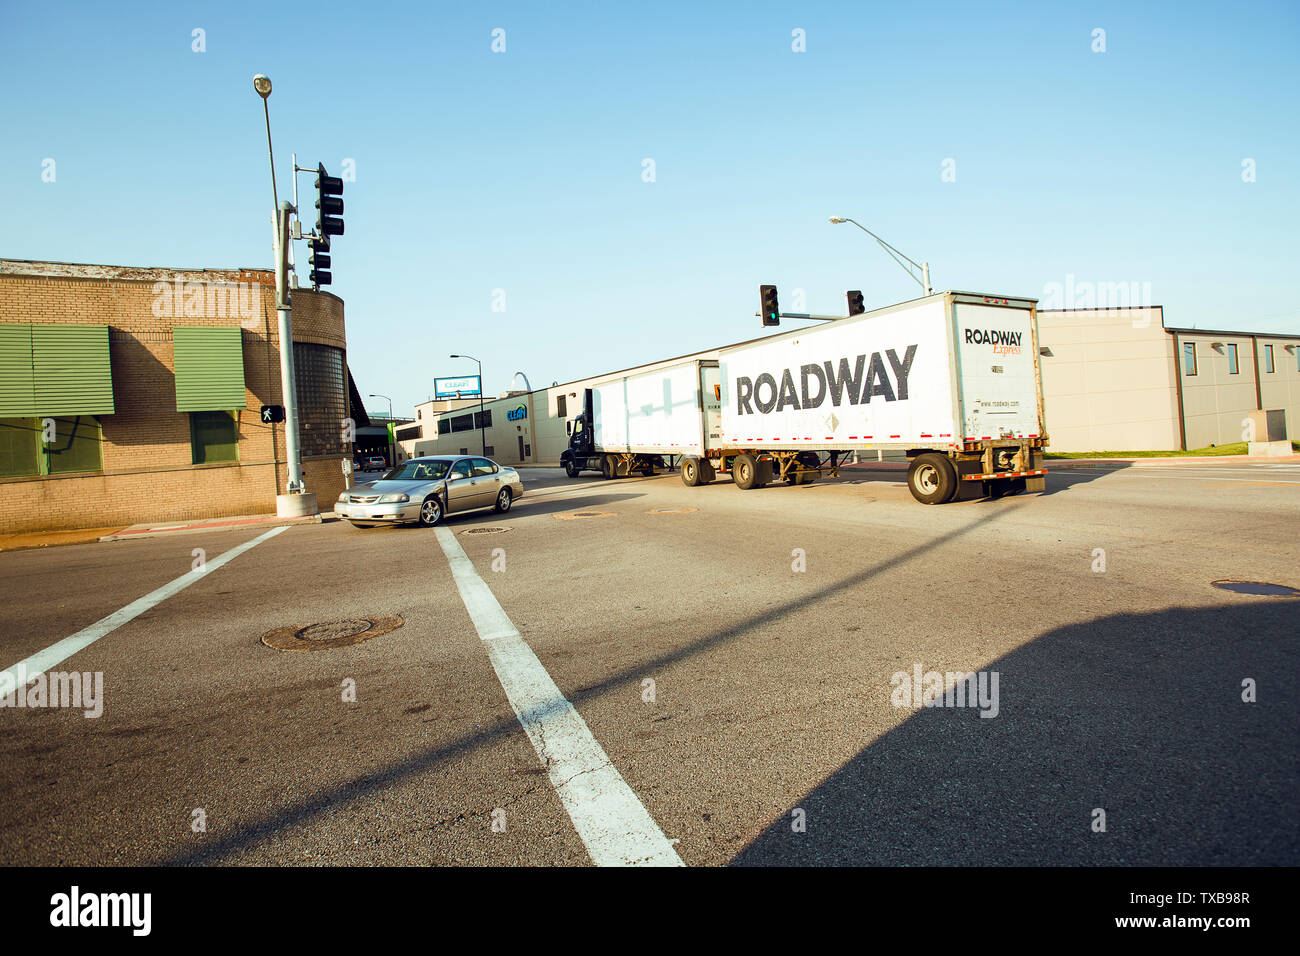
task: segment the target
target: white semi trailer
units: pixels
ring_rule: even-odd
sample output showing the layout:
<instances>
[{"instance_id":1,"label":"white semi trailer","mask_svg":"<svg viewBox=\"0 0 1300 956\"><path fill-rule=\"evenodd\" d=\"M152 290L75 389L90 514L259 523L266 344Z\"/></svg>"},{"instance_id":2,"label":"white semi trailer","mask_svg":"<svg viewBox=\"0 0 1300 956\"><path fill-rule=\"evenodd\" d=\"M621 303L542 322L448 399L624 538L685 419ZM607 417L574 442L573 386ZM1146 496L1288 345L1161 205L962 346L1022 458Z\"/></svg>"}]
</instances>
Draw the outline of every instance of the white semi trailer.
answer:
<instances>
[{"instance_id":1,"label":"white semi trailer","mask_svg":"<svg viewBox=\"0 0 1300 956\"><path fill-rule=\"evenodd\" d=\"M759 488L777 479L796 484L814 481L827 468L833 476L846 455L860 451L900 450L909 458L908 487L915 499L926 504L1044 489L1043 452L1048 440L1044 425L1035 300L959 292L947 292L721 350L718 363L694 361L617 380L592 389L580 420L573 427L568 466L597 467L609 478L639 470L649 474L658 463L646 456L681 455L681 478L689 486L712 482L719 474L730 473L739 489ZM669 441L639 442L656 426Z\"/></svg>"},{"instance_id":2,"label":"white semi trailer","mask_svg":"<svg viewBox=\"0 0 1300 956\"><path fill-rule=\"evenodd\" d=\"M675 456L702 457L721 437L718 363L690 360L600 383L585 391L582 416L566 424L570 437L569 447L561 454L561 463L571 478L586 470L597 470L607 479L635 473L652 474Z\"/></svg>"}]
</instances>

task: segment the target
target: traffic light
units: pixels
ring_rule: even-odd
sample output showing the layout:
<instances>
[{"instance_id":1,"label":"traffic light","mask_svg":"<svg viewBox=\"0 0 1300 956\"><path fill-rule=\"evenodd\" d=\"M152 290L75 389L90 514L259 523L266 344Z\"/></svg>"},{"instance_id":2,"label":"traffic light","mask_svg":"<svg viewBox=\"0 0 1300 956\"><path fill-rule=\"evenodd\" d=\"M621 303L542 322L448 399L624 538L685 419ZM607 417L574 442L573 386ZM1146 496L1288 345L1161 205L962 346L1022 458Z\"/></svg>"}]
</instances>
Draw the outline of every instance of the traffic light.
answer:
<instances>
[{"instance_id":1,"label":"traffic light","mask_svg":"<svg viewBox=\"0 0 1300 956\"><path fill-rule=\"evenodd\" d=\"M779 326L780 311L776 285L761 285L760 290L762 325L767 326Z\"/></svg>"},{"instance_id":2,"label":"traffic light","mask_svg":"<svg viewBox=\"0 0 1300 956\"><path fill-rule=\"evenodd\" d=\"M344 222L342 218L344 207L342 196L344 186L341 178L328 175L323 164L318 164L318 176L315 183L319 196L315 206L318 210L317 234L327 239L330 235L344 235Z\"/></svg>"},{"instance_id":3,"label":"traffic light","mask_svg":"<svg viewBox=\"0 0 1300 956\"><path fill-rule=\"evenodd\" d=\"M317 290L320 286L331 284L333 276L329 270L331 262L329 252L330 245L328 236L321 238L311 238L308 243L312 251L309 260L311 269L309 279Z\"/></svg>"},{"instance_id":4,"label":"traffic light","mask_svg":"<svg viewBox=\"0 0 1300 956\"><path fill-rule=\"evenodd\" d=\"M862 292L857 290L851 290L846 293L848 304L848 315L852 316L865 313L864 297Z\"/></svg>"}]
</instances>

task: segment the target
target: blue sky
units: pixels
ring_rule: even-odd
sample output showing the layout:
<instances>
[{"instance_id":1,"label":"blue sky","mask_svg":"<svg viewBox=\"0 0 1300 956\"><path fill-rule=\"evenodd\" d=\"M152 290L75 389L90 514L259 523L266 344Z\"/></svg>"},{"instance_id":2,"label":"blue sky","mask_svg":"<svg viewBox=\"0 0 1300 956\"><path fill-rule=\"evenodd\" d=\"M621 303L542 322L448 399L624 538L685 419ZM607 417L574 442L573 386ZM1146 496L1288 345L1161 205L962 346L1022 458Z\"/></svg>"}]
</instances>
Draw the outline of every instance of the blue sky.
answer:
<instances>
[{"instance_id":1,"label":"blue sky","mask_svg":"<svg viewBox=\"0 0 1300 956\"><path fill-rule=\"evenodd\" d=\"M482 358L488 392L501 391L522 370L536 387L756 336L759 283L777 282L787 311L802 288L809 312L843 313L845 288L863 289L869 308L914 297L919 287L864 234L827 216L853 216L916 260L929 260L934 286L1043 298L1052 283L1145 283L1171 325L1300 332L1296 286L1300 214L1300 6L1294 3L1156 4L593 3L9 4L1 11L0 76L7 94L0 152L0 257L183 267L271 266L270 189L262 108L250 82L257 71L272 76L271 114L281 195L289 194L289 152L303 165L356 163L345 192L347 233L334 243L334 292L346 299L350 365L362 392L388 392L400 411L431 395L433 377L474 371L450 352ZM315 220L310 176L299 181L307 227ZM43 159L56 160L56 182L41 182ZM505 53L492 52L493 29L505 29ZM204 29L206 52L192 51L193 29ZM806 52L792 51L794 29L805 31ZM1093 52L1095 29L1105 30L1105 52ZM1255 182L1242 181L1245 159L1254 160ZM654 160L654 182L643 180L643 160Z\"/></svg>"}]
</instances>

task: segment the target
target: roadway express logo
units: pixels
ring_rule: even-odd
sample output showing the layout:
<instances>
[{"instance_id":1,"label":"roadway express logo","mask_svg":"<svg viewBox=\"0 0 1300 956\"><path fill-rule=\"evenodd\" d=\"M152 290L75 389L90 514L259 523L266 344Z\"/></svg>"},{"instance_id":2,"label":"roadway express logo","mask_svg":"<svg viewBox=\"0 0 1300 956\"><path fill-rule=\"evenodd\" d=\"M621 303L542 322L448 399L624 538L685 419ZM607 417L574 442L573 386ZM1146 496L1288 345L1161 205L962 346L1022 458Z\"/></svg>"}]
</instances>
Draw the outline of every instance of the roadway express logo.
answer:
<instances>
[{"instance_id":1,"label":"roadway express logo","mask_svg":"<svg viewBox=\"0 0 1300 956\"><path fill-rule=\"evenodd\" d=\"M779 386L776 373L764 372L754 377L738 376L736 380L737 415L778 412L787 408L808 409L821 407L829 396L833 407L840 407L846 396L850 405L868 404L873 397L880 396L887 402L908 400L908 378L917 348L916 343L908 346L901 361L893 348L883 352L893 375L892 381L881 352L858 355L852 368L847 357L839 358L837 368L832 359L819 364L805 364L800 367L801 389L796 390L792 368L781 370ZM815 384L816 393L812 394L810 386Z\"/></svg>"},{"instance_id":2,"label":"roadway express logo","mask_svg":"<svg viewBox=\"0 0 1300 956\"><path fill-rule=\"evenodd\" d=\"M994 354L1021 354L1021 346L1022 332L1015 332L996 330L965 329L965 344L986 344L994 346Z\"/></svg>"}]
</instances>

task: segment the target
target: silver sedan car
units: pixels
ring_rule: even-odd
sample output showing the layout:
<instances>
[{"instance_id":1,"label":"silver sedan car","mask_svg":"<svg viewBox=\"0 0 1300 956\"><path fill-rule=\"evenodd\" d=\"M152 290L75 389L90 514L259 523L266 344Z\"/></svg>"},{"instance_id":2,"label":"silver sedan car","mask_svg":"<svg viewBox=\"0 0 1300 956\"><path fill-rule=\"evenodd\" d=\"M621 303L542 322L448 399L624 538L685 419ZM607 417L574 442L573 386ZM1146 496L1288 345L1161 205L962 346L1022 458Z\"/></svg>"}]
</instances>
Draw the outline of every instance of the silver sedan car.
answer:
<instances>
[{"instance_id":1,"label":"silver sedan car","mask_svg":"<svg viewBox=\"0 0 1300 956\"><path fill-rule=\"evenodd\" d=\"M376 480L356 485L342 493L335 506L335 513L357 527L371 527L383 524L418 523L427 527L437 525L445 514L491 508L505 513L524 492L522 480L514 468L499 465L487 458L472 456L430 456L409 459Z\"/></svg>"}]
</instances>

